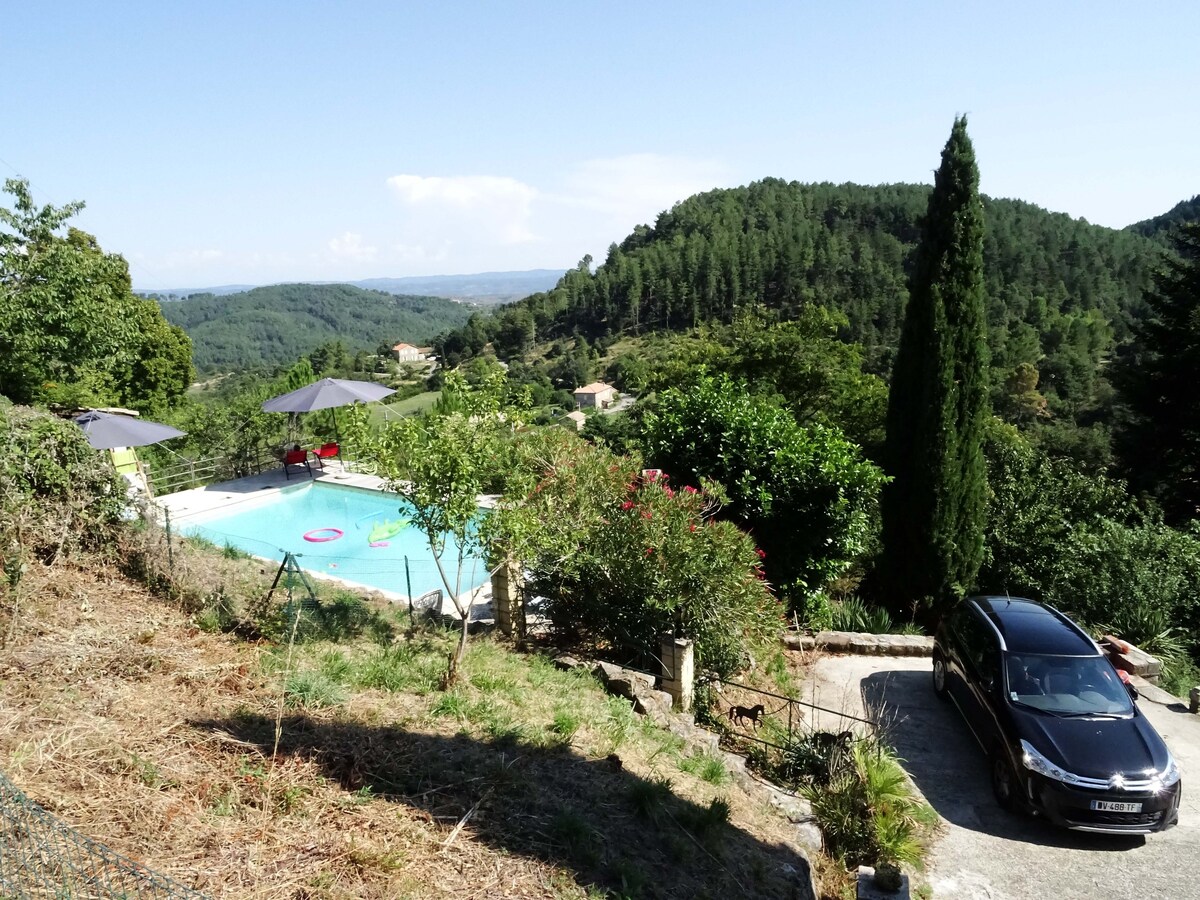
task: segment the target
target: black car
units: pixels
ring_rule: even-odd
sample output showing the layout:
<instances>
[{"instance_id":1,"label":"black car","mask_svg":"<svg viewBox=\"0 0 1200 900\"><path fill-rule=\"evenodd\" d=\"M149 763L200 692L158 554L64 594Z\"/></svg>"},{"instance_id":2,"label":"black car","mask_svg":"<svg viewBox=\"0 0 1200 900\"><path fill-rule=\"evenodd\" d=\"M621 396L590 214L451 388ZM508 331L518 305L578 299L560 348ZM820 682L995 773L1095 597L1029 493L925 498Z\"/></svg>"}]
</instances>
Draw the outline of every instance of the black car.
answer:
<instances>
[{"instance_id":1,"label":"black car","mask_svg":"<svg viewBox=\"0 0 1200 900\"><path fill-rule=\"evenodd\" d=\"M1087 633L1056 609L1027 599L1002 597L973 597L958 605L937 629L933 659L933 685L938 697L953 700L989 758L993 790L999 803L1009 810L1030 809L1058 824L1078 830L1131 834L1165 830L1177 823L1181 791L1180 772L1166 744L1137 707L1114 667Z\"/></svg>"}]
</instances>

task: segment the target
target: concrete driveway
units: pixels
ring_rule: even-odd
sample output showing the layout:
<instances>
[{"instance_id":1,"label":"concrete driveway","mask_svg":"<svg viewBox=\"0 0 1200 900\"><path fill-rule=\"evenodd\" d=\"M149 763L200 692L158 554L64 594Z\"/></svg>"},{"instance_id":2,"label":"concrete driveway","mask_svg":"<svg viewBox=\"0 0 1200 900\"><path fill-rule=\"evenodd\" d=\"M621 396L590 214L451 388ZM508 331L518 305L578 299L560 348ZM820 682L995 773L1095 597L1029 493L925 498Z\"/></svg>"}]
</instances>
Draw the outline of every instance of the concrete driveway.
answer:
<instances>
[{"instance_id":1,"label":"concrete driveway","mask_svg":"<svg viewBox=\"0 0 1200 900\"><path fill-rule=\"evenodd\" d=\"M1180 825L1165 833L1139 837L1114 837L1056 829L1040 819L1003 812L993 800L985 757L954 706L937 700L932 691L929 659L831 656L818 660L807 692L822 704L860 713L866 705L883 707L889 741L896 749L915 784L944 821L926 875L936 899L965 898L972 900L1091 900L1095 898L1163 898L1169 900L1200 898L1200 874L1196 867L1200 845L1200 718L1185 710L1142 700L1138 704L1169 745L1184 775Z\"/></svg>"}]
</instances>

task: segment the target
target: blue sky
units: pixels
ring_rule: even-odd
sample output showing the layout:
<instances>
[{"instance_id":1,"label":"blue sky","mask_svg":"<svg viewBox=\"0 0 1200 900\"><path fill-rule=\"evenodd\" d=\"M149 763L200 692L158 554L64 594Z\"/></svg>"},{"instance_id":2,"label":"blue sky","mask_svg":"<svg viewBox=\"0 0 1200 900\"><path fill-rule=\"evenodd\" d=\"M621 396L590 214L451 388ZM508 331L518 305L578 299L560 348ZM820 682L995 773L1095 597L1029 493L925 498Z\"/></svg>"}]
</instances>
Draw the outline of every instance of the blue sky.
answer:
<instances>
[{"instance_id":1,"label":"blue sky","mask_svg":"<svg viewBox=\"0 0 1200 900\"><path fill-rule=\"evenodd\" d=\"M569 267L587 253L601 258L609 244L691 193L772 176L802 181L929 182L956 113L967 113L985 190L1117 228L1159 213L1200 191L1199 4L1106 2L904 3L546 3L244 2L7 3L0 29L3 125L0 131L0 175L29 178L37 202L87 201L76 224L128 259L138 288L161 288Z\"/></svg>"}]
</instances>

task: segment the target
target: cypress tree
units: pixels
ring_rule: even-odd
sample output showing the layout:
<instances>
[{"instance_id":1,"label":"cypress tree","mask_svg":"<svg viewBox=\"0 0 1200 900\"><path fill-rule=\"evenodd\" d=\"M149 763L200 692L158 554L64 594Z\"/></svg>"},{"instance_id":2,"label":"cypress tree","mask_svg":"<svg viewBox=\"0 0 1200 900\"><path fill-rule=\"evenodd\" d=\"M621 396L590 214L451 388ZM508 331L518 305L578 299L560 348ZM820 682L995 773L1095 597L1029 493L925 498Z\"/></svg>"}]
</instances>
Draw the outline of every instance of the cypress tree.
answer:
<instances>
[{"instance_id":1,"label":"cypress tree","mask_svg":"<svg viewBox=\"0 0 1200 900\"><path fill-rule=\"evenodd\" d=\"M1170 521L1182 523L1195 518L1200 507L1200 407L1195 396L1200 377L1200 222L1182 224L1173 235L1178 258L1167 258L1164 269L1155 274L1155 285L1145 296L1149 314L1135 324L1133 345L1116 370L1114 379L1127 406L1127 421L1123 422L1117 441L1130 484L1157 497Z\"/></svg>"},{"instance_id":2,"label":"cypress tree","mask_svg":"<svg viewBox=\"0 0 1200 900\"><path fill-rule=\"evenodd\" d=\"M985 425L989 412L986 380L987 358L983 261L983 211L978 192L978 171L965 117L955 120L928 203L909 287L909 298L889 395L885 460L892 479L882 497L883 551L880 588L892 606L935 620L945 606L973 586L982 560L986 494L986 473L982 447Z\"/></svg>"}]
</instances>

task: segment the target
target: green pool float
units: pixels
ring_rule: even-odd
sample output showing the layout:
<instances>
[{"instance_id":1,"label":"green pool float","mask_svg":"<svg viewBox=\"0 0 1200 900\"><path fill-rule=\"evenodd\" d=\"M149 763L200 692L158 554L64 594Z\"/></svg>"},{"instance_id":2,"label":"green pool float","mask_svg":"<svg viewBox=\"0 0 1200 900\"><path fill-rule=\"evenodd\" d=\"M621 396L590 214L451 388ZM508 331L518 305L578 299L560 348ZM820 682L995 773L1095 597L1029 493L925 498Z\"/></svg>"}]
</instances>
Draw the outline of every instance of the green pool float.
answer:
<instances>
[{"instance_id":1,"label":"green pool float","mask_svg":"<svg viewBox=\"0 0 1200 900\"><path fill-rule=\"evenodd\" d=\"M385 520L375 524L369 534L368 540L370 547L387 546L387 541L398 533L409 524L409 520L401 518L394 521Z\"/></svg>"}]
</instances>

